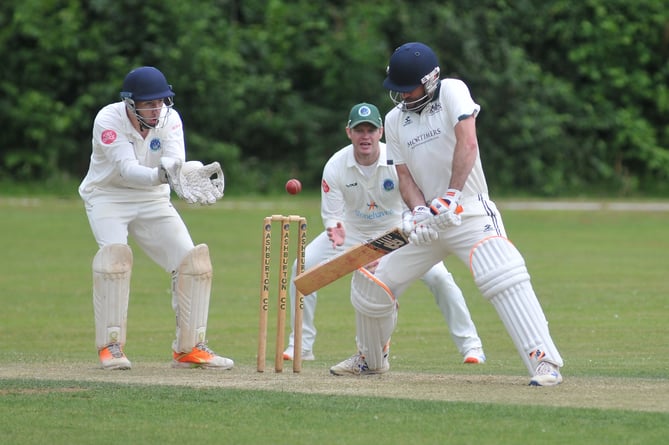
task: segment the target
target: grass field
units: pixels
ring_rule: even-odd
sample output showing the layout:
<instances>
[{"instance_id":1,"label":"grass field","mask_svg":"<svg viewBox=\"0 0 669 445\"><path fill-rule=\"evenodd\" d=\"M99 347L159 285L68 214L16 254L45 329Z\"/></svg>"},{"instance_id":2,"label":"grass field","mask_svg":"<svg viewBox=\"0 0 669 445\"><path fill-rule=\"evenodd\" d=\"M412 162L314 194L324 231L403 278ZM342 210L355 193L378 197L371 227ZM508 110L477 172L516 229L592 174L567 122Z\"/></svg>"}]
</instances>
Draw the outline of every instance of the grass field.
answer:
<instances>
[{"instance_id":1,"label":"grass field","mask_svg":"<svg viewBox=\"0 0 669 445\"><path fill-rule=\"evenodd\" d=\"M215 270L209 322L209 345L218 352L236 360L235 369L221 373L169 368L174 319L170 304L170 277L136 248L126 352L134 365L129 372L104 372L98 369L94 343L90 263L97 249L89 229L81 202L75 199L39 198L0 198L0 229L3 251L0 276L0 426L3 444L229 443L454 444L634 444L663 443L669 433L669 265L668 212L503 210L508 234L524 255L536 289L551 325L552 334L565 360L564 383L557 388L531 388L523 365L491 305L479 295L466 268L454 259L446 263L463 290L489 359L484 366L463 365L430 293L418 282L402 297L398 328L393 337L391 372L380 377L339 378L328 375L328 367L354 352L354 319L348 296L348 279L341 280L321 290L316 321L319 333L315 347L316 361L304 363L302 374L274 373L270 359L265 374L255 372L257 336L261 218L276 213L305 215L310 221L309 240L322 230L317 197L302 196L274 198L227 198L211 208L196 208L177 203L196 243L208 243Z\"/></svg>"}]
</instances>

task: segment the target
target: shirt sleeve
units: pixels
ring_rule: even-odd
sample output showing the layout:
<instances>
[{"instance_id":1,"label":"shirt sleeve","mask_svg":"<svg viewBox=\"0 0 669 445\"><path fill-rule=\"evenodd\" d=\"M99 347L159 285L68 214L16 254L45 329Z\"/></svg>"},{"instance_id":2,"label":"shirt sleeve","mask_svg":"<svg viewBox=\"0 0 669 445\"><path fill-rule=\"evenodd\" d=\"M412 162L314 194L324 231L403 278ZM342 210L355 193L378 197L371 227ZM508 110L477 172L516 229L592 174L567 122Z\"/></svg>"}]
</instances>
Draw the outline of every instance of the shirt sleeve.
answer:
<instances>
[{"instance_id":1,"label":"shirt sleeve","mask_svg":"<svg viewBox=\"0 0 669 445\"><path fill-rule=\"evenodd\" d=\"M386 124L384 128L385 141L387 149L387 157L388 161L395 165L404 164L405 162L402 157L400 150L396 124L393 123L397 121L397 110L393 110L387 115L385 120Z\"/></svg>"},{"instance_id":2,"label":"shirt sleeve","mask_svg":"<svg viewBox=\"0 0 669 445\"><path fill-rule=\"evenodd\" d=\"M145 187L161 184L157 167L149 167L140 165L134 151L134 147L123 131L119 127L114 120L102 115L94 122L93 137L95 142L99 144L106 159L119 173L124 184L129 187Z\"/></svg>"},{"instance_id":3,"label":"shirt sleeve","mask_svg":"<svg viewBox=\"0 0 669 445\"><path fill-rule=\"evenodd\" d=\"M321 186L321 214L323 222L325 228L336 227L337 223L342 221L345 209L345 204L343 194L337 180L337 176L331 162L328 162L324 168Z\"/></svg>"},{"instance_id":4,"label":"shirt sleeve","mask_svg":"<svg viewBox=\"0 0 669 445\"><path fill-rule=\"evenodd\" d=\"M448 110L450 123L454 126L460 121L468 117L472 116L476 117L480 110L480 105L476 103L471 96L470 90L465 83L458 79L448 79L443 81L447 83L447 88L442 88L445 93L442 97L447 110Z\"/></svg>"}]
</instances>

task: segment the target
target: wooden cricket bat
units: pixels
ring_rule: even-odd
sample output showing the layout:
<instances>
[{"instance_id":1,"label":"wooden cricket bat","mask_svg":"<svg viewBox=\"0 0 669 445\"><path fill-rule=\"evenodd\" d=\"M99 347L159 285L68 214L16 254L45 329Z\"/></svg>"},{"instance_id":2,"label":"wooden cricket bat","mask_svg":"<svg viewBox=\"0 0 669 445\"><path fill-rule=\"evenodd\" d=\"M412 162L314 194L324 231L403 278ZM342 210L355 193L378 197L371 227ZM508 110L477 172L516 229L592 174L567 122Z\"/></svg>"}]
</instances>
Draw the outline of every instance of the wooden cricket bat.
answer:
<instances>
[{"instance_id":1,"label":"wooden cricket bat","mask_svg":"<svg viewBox=\"0 0 669 445\"><path fill-rule=\"evenodd\" d=\"M389 253L410 243L399 228L395 228L372 240L349 249L336 256L330 260L313 267L296 276L294 283L296 287L303 295L307 295L325 286L365 265L382 257Z\"/></svg>"}]
</instances>

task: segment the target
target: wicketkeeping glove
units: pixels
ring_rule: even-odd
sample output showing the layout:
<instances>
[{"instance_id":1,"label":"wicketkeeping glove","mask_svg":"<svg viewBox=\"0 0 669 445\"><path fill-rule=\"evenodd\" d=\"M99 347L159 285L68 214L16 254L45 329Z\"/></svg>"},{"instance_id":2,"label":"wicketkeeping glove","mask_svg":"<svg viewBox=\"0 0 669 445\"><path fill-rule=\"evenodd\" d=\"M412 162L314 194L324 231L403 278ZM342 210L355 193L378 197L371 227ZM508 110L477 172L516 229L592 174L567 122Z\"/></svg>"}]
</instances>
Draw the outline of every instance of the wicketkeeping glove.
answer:
<instances>
[{"instance_id":1,"label":"wicketkeeping glove","mask_svg":"<svg viewBox=\"0 0 669 445\"><path fill-rule=\"evenodd\" d=\"M183 163L180 159L168 157L162 157L160 161L161 163L159 170L162 182L169 183L171 189L176 193L178 197L189 203L195 203L198 199L193 195L191 194L189 188L184 188L185 178L182 172Z\"/></svg>"},{"instance_id":2,"label":"wicketkeeping glove","mask_svg":"<svg viewBox=\"0 0 669 445\"><path fill-rule=\"evenodd\" d=\"M448 189L446 193L443 197L433 199L430 205L430 210L435 216L433 220L434 224L439 230L443 230L451 226L459 226L461 223L460 213L462 212L462 207L457 204L462 193L456 189Z\"/></svg>"},{"instance_id":3,"label":"wicketkeeping glove","mask_svg":"<svg viewBox=\"0 0 669 445\"><path fill-rule=\"evenodd\" d=\"M163 181L168 183L173 191L182 199L189 203L212 204L223 197L224 193L224 178L222 170L219 163L215 162L205 165L198 161L191 161L184 163L180 160L175 158L163 157L161 161L160 171Z\"/></svg>"},{"instance_id":4,"label":"wicketkeeping glove","mask_svg":"<svg viewBox=\"0 0 669 445\"><path fill-rule=\"evenodd\" d=\"M185 176L187 186L192 194L196 197L196 202L203 204L213 204L224 196L224 176L220 165L217 161L203 166L201 162L197 161L189 161L184 164L182 171L184 178Z\"/></svg>"}]
</instances>

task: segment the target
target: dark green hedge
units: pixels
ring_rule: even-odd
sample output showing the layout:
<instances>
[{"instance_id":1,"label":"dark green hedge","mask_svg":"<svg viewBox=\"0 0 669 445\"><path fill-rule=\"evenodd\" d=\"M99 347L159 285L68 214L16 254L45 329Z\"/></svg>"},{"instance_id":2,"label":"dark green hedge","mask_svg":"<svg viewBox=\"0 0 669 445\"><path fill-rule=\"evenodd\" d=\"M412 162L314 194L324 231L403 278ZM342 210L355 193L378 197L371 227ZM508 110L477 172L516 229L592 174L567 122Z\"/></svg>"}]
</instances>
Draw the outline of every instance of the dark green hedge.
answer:
<instances>
[{"instance_id":1,"label":"dark green hedge","mask_svg":"<svg viewBox=\"0 0 669 445\"><path fill-rule=\"evenodd\" d=\"M4 126L0 138L0 180L33 181L65 176L82 178L88 164L92 120L99 107L117 99L122 80L129 69L146 64L160 67L176 90L176 106L184 118L190 159L223 161L229 190L252 190L263 193L280 187L289 176L301 177L307 187L317 188L323 164L331 153L348 143L344 131L348 111L355 102L370 100L385 110L392 104L381 85L389 55L396 46L411 39L427 42L439 53L443 74L465 79L483 110L478 121L480 144L490 185L496 193L554 196L605 193L609 195L663 194L669 190L669 3L661 0L503 1L328 1L235 1L95 0L83 1L7 0L0 5L0 119Z\"/></svg>"}]
</instances>

